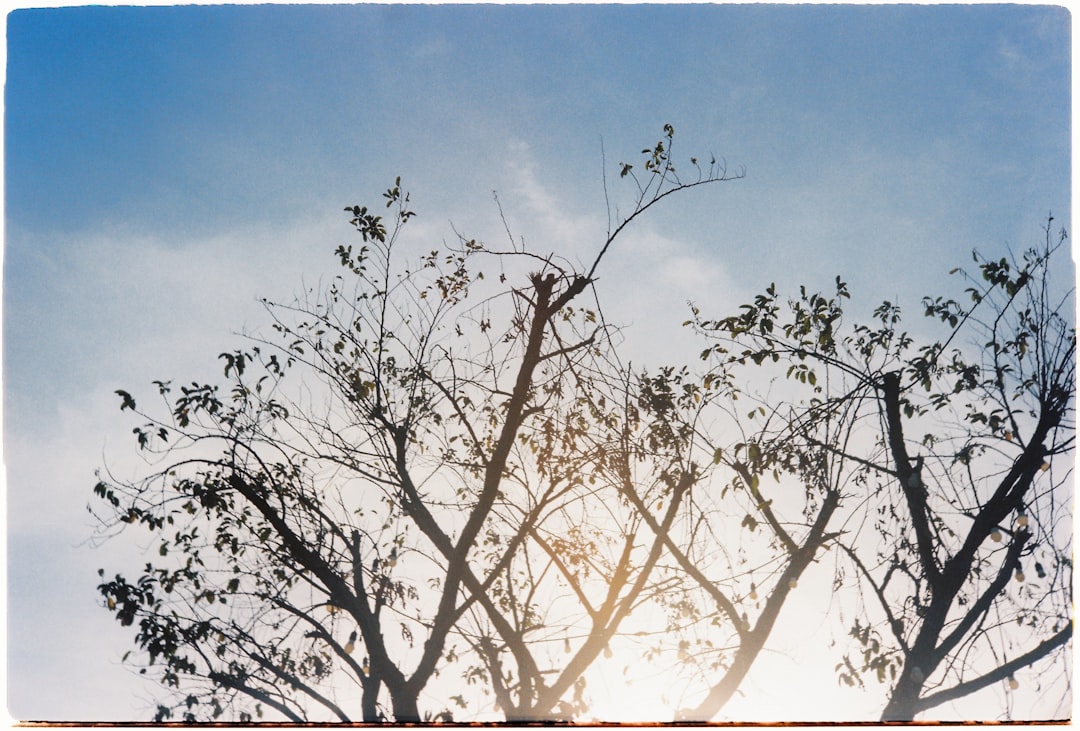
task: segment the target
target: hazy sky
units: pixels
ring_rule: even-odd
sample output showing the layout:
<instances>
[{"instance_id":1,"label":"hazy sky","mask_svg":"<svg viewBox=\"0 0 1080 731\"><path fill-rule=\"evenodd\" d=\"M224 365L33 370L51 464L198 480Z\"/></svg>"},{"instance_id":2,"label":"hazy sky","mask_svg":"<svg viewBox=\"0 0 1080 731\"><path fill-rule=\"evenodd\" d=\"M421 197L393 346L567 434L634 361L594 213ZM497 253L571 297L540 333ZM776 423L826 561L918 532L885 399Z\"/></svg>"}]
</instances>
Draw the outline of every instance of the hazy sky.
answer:
<instances>
[{"instance_id":1,"label":"hazy sky","mask_svg":"<svg viewBox=\"0 0 1080 731\"><path fill-rule=\"evenodd\" d=\"M606 225L601 150L606 157L612 202L629 200L631 190L618 186L617 162L633 162L670 122L676 129L676 160L713 154L747 170L745 180L694 190L644 220L606 260L599 286L609 318L627 325L634 362L669 358L686 340L679 328L688 298L717 316L774 281L824 287L843 274L861 304L896 298L915 316L920 296L955 286L946 271L969 263L973 247L996 256L1037 243L1048 211L1070 226L1070 17L1064 9L1046 6L265 6L23 9L7 15L4 291L4 459L7 468L9 713L21 719L144 719L154 687L118 664L132 637L98 603L96 570L129 560L138 547L126 540L91 549L92 522L85 509L99 466L135 471L130 419L119 413L115 388L150 394L152 379L200 380L219 372L218 353L238 346L237 331L261 326L257 297L283 298L335 271L334 248L351 239L343 206L374 201L398 174L413 194L417 230L438 242L458 231L492 242L506 237L491 193L496 190L512 230L534 249L587 262L602 242ZM779 646L769 678L752 674L746 688L765 690L800 649ZM811 634L794 616L777 637L793 644ZM861 709L868 702L849 692L836 696Z\"/></svg>"}]
</instances>

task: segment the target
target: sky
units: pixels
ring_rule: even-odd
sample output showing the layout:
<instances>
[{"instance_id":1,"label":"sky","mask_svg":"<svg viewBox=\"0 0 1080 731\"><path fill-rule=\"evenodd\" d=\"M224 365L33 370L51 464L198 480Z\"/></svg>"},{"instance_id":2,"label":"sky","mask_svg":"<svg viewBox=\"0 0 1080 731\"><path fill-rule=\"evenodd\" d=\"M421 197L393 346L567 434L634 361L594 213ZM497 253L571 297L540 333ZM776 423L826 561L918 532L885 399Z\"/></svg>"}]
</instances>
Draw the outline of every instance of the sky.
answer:
<instances>
[{"instance_id":1,"label":"sky","mask_svg":"<svg viewBox=\"0 0 1080 731\"><path fill-rule=\"evenodd\" d=\"M119 664L131 638L98 603L96 570L127 560L141 548L121 541L92 546L94 523L87 510L96 469L136 470L129 420L119 413L114 389L149 392L152 379L198 380L218 374L217 354L240 344L238 333L264 324L257 297L283 298L335 271L334 249L351 238L343 206L374 202L399 174L412 195L417 231L436 240L452 239L456 230L490 242L505 238L499 204L515 237L576 262L589 262L602 244L607 222L604 169L613 204L631 198L616 171L674 125L676 160L714 155L746 178L690 191L650 214L608 256L598 282L608 318L626 325L627 347L635 362L648 363L695 347L680 326L691 299L707 313L725 314L770 283L827 288L838 274L850 283L857 305L893 298L915 314L921 295L956 290L949 269L970 264L973 248L995 257L1039 243L1047 215L1070 228L1071 17L1062 7L1028 5L784 6L766 4L561 6L299 5L22 8L7 14L4 149L3 411L7 501L7 711L16 719L127 720L146 718L155 687ZM781 678L823 639L795 619L779 627L772 663L751 674L746 687L782 700ZM829 676L819 688L824 703L876 708L874 700L840 693Z\"/></svg>"}]
</instances>

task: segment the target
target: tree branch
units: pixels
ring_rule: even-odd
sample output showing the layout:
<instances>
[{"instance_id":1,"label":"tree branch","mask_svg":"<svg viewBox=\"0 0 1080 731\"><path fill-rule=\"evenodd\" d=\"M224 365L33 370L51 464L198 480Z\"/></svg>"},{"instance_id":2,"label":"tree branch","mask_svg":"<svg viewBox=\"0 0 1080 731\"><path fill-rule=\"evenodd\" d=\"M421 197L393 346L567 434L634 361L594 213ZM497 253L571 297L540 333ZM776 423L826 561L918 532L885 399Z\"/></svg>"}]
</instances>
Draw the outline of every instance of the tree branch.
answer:
<instances>
[{"instance_id":1,"label":"tree branch","mask_svg":"<svg viewBox=\"0 0 1080 731\"><path fill-rule=\"evenodd\" d=\"M295 723L303 723L305 719L294 712L283 703L272 698L263 691L251 687L229 674L212 671L207 676L211 681L225 687L231 688L273 708ZM347 723L349 719L344 719Z\"/></svg>"},{"instance_id":2,"label":"tree branch","mask_svg":"<svg viewBox=\"0 0 1080 731\"><path fill-rule=\"evenodd\" d=\"M756 484L757 480L755 475L752 475L748 467L744 463L734 461L729 464L743 479L755 502L755 506L764 517L774 533L789 553L795 553L798 549L798 545L780 524L768 503L763 497Z\"/></svg>"},{"instance_id":3,"label":"tree branch","mask_svg":"<svg viewBox=\"0 0 1080 731\"><path fill-rule=\"evenodd\" d=\"M921 712L936 706L965 696L1011 676L1018 670L1031 665L1049 654L1054 650L1068 642L1072 635L1073 628L1071 620L1066 627L1027 653L998 667L994 670L975 679L958 684L951 688L928 695L916 701L916 711Z\"/></svg>"},{"instance_id":4,"label":"tree branch","mask_svg":"<svg viewBox=\"0 0 1080 731\"><path fill-rule=\"evenodd\" d=\"M982 615L989 611L994 602L998 598L1012 576L1020 555L1032 534L1025 529L1016 533L1007 550L1005 558L994 579L983 593L973 604L957 625L940 643L935 651L934 665L947 656Z\"/></svg>"},{"instance_id":5,"label":"tree branch","mask_svg":"<svg viewBox=\"0 0 1080 731\"><path fill-rule=\"evenodd\" d=\"M886 426L888 443L896 466L896 473L900 481L905 496L916 535L920 562L931 586L937 587L941 574L935 555L933 538L928 519L925 488L923 484L911 485L914 472L909 459L905 443L900 404L900 374L896 372L885 373L880 386L885 408Z\"/></svg>"}]
</instances>

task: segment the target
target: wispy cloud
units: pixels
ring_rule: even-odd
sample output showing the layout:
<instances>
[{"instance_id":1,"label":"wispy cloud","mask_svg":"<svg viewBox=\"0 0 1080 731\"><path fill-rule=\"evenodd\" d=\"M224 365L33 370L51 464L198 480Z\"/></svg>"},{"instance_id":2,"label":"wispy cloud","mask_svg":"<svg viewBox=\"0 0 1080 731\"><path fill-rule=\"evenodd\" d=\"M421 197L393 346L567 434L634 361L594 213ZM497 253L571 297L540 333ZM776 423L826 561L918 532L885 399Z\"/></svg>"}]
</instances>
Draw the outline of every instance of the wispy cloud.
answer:
<instances>
[{"instance_id":1,"label":"wispy cloud","mask_svg":"<svg viewBox=\"0 0 1080 731\"><path fill-rule=\"evenodd\" d=\"M579 211L577 202L542 183L537 172L537 163L530 145L518 138L507 142L506 178L509 184L508 197L503 211L520 220L527 220L530 231L525 236L527 245L531 240L541 253L558 252L564 256L576 255L579 259L576 264L587 266L599 250L604 230L603 220L598 214Z\"/></svg>"},{"instance_id":2,"label":"wispy cloud","mask_svg":"<svg viewBox=\"0 0 1080 731\"><path fill-rule=\"evenodd\" d=\"M624 328L624 357L640 365L660 363L700 349L682 324L689 316L688 300L705 301L718 312L734 304L748 291L731 280L722 255L702 241L663 233L661 229L671 218L664 212L666 200L627 227L608 251L597 273L597 291L608 322ZM513 202L527 214L528 235L544 251L569 252L576 256L579 269L589 268L607 236L607 211L581 212L578 203L541 180L529 145L521 141L511 142L508 166L513 182ZM723 195L723 191L716 187L711 195ZM708 201L710 193L699 194Z\"/></svg>"}]
</instances>

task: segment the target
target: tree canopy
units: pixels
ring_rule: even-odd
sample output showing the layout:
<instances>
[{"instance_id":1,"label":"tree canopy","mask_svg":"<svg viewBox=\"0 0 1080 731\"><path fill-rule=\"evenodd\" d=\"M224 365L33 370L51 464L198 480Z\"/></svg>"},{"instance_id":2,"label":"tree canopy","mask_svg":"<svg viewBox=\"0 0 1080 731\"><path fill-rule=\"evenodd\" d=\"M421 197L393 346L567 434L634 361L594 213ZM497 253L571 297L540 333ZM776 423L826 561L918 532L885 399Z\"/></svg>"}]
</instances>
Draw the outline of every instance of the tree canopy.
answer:
<instances>
[{"instance_id":1,"label":"tree canopy","mask_svg":"<svg viewBox=\"0 0 1080 731\"><path fill-rule=\"evenodd\" d=\"M741 685L812 563L832 562L837 610L852 624L837 664L837 682L857 688L868 676L889 688L886 719L907 719L995 683L1012 683L1015 670L1061 657L1071 637L1071 493L1075 351L1070 294L1050 280L1050 258L1066 249L1064 232L1015 261L976 259L965 300L929 296L922 309L941 334L903 331L900 306L886 301L864 322L847 323L848 286L838 276L834 292L782 297L772 285L736 313L713 318L696 305L688 322L706 345L697 363L627 364L620 352L619 328L604 310L600 274L627 228L668 197L743 176L717 161L673 163L674 129L669 125L636 165L620 162L618 183L632 201L583 266L512 240L502 249L464 235L419 252L404 232L416 213L399 177L383 195L383 208L346 207L355 238L335 250L339 274L289 301L264 300L268 331L221 355L221 383L155 381L156 402L119 389L120 409L138 415L133 434L148 469L135 481L101 473L93 491L103 537L141 530L152 550L136 575L100 571L102 602L136 637L126 659L165 686L156 719L439 721L496 712L510 722L590 719L589 670L616 647L640 648L646 659L675 658L670 682L701 690L694 706L671 711L681 719L713 719ZM437 677L439 698L426 696Z\"/></svg>"},{"instance_id":2,"label":"tree canopy","mask_svg":"<svg viewBox=\"0 0 1080 731\"><path fill-rule=\"evenodd\" d=\"M843 683L862 686L865 674L891 687L882 720L909 720L934 707L998 682L1016 690L1015 672L1056 653L1061 659L1072 632L1071 490L1074 438L1075 328L1072 322L1072 287L1053 286L1050 263L1067 241L1063 230L1055 236L1049 218L1043 246L1027 250L1019 261L974 257L976 273L953 270L969 282L966 300L927 296L922 302L923 314L943 330L940 338L919 339L902 329L901 307L886 301L874 310L872 322L845 327L842 302L850 295L839 277L833 296L806 293L784 302L771 287L738 315L716 320L696 319L696 327L715 344L702 356L716 359L721 370L733 364L781 367L807 394L801 398L768 401L760 415L776 425L757 454L763 467L795 445L801 460L815 454L835 485L844 484L840 501L855 508L828 546L836 555L836 596L850 597L855 663L847 654L837 668Z\"/></svg>"}]
</instances>

